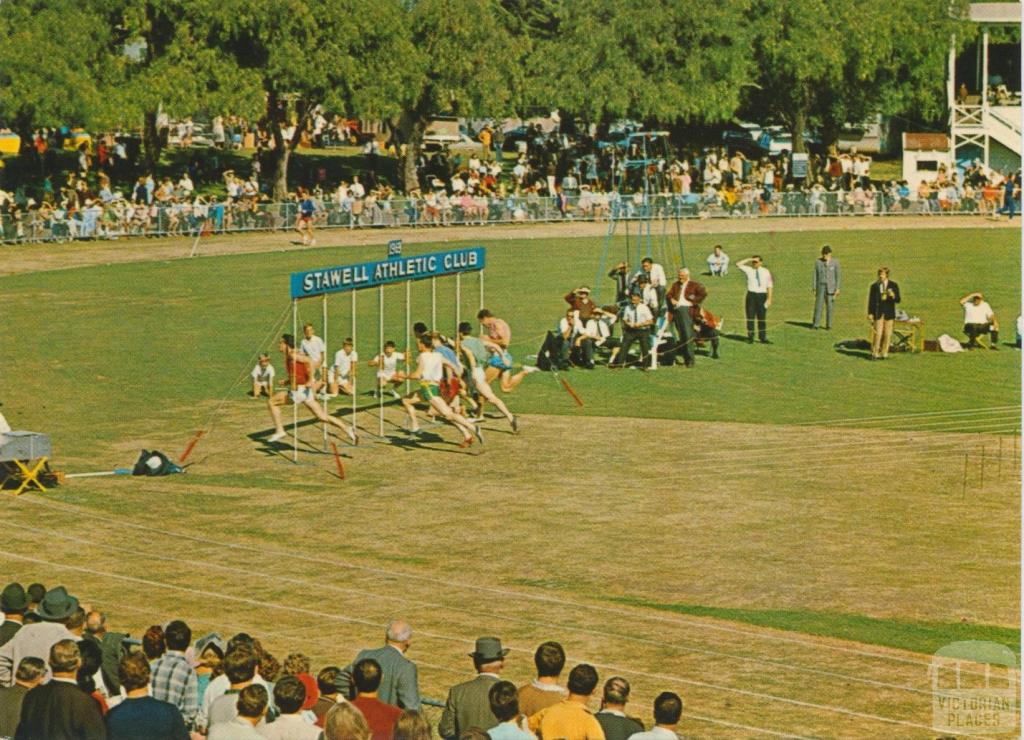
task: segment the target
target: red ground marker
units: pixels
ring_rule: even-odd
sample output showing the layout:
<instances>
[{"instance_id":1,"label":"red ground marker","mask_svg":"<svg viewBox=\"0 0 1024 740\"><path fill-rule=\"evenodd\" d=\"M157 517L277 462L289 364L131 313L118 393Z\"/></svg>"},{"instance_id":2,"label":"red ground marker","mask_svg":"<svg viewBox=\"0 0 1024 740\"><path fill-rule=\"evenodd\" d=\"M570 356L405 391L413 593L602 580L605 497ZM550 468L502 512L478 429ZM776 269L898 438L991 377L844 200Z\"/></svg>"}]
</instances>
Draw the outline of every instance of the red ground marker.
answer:
<instances>
[{"instance_id":1,"label":"red ground marker","mask_svg":"<svg viewBox=\"0 0 1024 740\"><path fill-rule=\"evenodd\" d=\"M346 477L345 472L341 458L336 444L332 441L331 445L334 455L338 471L339 477L344 481Z\"/></svg>"},{"instance_id":2,"label":"red ground marker","mask_svg":"<svg viewBox=\"0 0 1024 740\"><path fill-rule=\"evenodd\" d=\"M560 377L559 379L562 385L565 389L572 397L574 399L578 406L583 407L584 403L580 397L565 379Z\"/></svg>"},{"instance_id":3,"label":"red ground marker","mask_svg":"<svg viewBox=\"0 0 1024 740\"><path fill-rule=\"evenodd\" d=\"M205 430L199 430L191 440L180 457L179 462L184 463L195 447L201 437L205 432Z\"/></svg>"}]
</instances>

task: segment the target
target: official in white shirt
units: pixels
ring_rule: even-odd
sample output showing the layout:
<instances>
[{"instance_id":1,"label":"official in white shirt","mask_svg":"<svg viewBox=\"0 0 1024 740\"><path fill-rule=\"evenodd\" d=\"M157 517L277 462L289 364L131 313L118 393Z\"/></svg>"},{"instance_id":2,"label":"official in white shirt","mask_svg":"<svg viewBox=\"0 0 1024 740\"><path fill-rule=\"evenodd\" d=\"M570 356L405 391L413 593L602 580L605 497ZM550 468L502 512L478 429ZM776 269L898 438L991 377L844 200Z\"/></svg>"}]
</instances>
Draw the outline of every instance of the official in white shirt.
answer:
<instances>
[{"instance_id":1,"label":"official in white shirt","mask_svg":"<svg viewBox=\"0 0 1024 740\"><path fill-rule=\"evenodd\" d=\"M713 253L707 257L707 262L711 276L727 276L730 258L723 250L721 245L715 245L713 249Z\"/></svg>"},{"instance_id":2,"label":"official in white shirt","mask_svg":"<svg viewBox=\"0 0 1024 740\"><path fill-rule=\"evenodd\" d=\"M631 345L637 341L640 345L640 354L639 365L641 369L647 369L647 359L650 346L651 329L654 324L654 317L647 305L642 302L639 292L633 292L630 297L631 304L624 309L622 318L623 332L622 346L618 356L618 362L610 363L608 367L621 367L626 361Z\"/></svg>"},{"instance_id":3,"label":"official in white shirt","mask_svg":"<svg viewBox=\"0 0 1024 740\"><path fill-rule=\"evenodd\" d=\"M998 350L998 321L990 305L985 301L982 293L974 292L963 297L960 301L964 311L964 332L968 338L967 349L981 348L977 338L987 333L990 335L990 349Z\"/></svg>"},{"instance_id":4,"label":"official in white shirt","mask_svg":"<svg viewBox=\"0 0 1024 740\"><path fill-rule=\"evenodd\" d=\"M766 326L766 313L772 302L773 290L773 279L769 270L763 266L763 260L759 254L735 263L737 267L745 274L747 282L747 290L745 302L745 313L746 317L748 342L753 344L754 338L755 321L760 342L766 344L772 343L767 339Z\"/></svg>"}]
</instances>

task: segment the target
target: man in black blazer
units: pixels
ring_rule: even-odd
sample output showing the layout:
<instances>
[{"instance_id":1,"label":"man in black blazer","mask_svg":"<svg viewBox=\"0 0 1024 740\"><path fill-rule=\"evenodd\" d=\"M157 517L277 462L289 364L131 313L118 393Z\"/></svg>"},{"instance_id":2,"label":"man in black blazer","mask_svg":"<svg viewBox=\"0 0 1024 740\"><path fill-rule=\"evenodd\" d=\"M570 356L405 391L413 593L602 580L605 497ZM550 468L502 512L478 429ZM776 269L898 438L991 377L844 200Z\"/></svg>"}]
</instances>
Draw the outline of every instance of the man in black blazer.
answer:
<instances>
[{"instance_id":1,"label":"man in black blazer","mask_svg":"<svg viewBox=\"0 0 1024 740\"><path fill-rule=\"evenodd\" d=\"M50 649L49 663L52 673L52 680L30 690L24 697L21 720L15 735L15 740L106 740L106 729L98 702L76 684L76 675L81 663L81 658L77 643L69 638L56 642Z\"/></svg>"},{"instance_id":2,"label":"man in black blazer","mask_svg":"<svg viewBox=\"0 0 1024 740\"><path fill-rule=\"evenodd\" d=\"M868 318L872 323L873 328L871 348L871 356L873 360L888 358L895 316L895 308L901 299L899 287L896 282L889 280L889 267L881 267L878 271L878 280L870 286L868 300Z\"/></svg>"}]
</instances>

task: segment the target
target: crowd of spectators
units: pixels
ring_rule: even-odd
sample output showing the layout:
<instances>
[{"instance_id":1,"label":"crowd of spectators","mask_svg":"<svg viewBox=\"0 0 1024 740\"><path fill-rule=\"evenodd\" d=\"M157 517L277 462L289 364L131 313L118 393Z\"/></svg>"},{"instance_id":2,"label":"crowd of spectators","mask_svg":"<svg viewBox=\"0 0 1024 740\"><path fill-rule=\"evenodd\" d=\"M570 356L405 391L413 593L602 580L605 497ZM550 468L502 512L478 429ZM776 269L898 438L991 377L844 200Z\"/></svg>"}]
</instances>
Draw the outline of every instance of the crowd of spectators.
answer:
<instances>
[{"instance_id":1,"label":"crowd of spectators","mask_svg":"<svg viewBox=\"0 0 1024 740\"><path fill-rule=\"evenodd\" d=\"M535 221L669 218L972 213L1014 215L1020 177L972 165L965 170L949 171L940 166L934 179L911 189L906 181L879 181L871 177L871 158L856 152L810 155L795 174L790 154L747 157L742 148L711 147L700 150L675 150L663 135L638 132L609 144L590 136L547 133L531 127L510 146L489 126L482 128L475 147L425 153L416 161L417 182L401 194L379 173L381 157L400 154L394 146L385 150L374 136L365 141L363 171L332 185L322 169L305 186L315 206L315 227L439 226ZM0 240L7 242L178 235L296 228L300 198L293 192L285 202L273 202L264 173L264 152L273 145L265 130L217 117L212 128L213 152L232 146L240 135L256 147L245 173L223 168L217 155L194 158L175 175L134 174L139 153L135 137L105 133L91 150L85 142L78 147L77 168L55 183L55 175L45 175L39 197L29 197L23 186L0 194ZM352 122L337 116L331 123L319 113L302 137L320 145L351 135ZM32 149L43 173L52 172L47 157L64 132L40 130ZM173 125L179 146L192 143L190 121ZM221 195L200 194L196 182L223 184Z\"/></svg>"},{"instance_id":2,"label":"crowd of spectators","mask_svg":"<svg viewBox=\"0 0 1024 740\"><path fill-rule=\"evenodd\" d=\"M21 740L51 740L55 738L177 740L239 740L246 737L276 740L431 740L433 727L423 706L443 707L434 729L446 740L648 740L644 721L625 715L630 695L629 681L616 675L604 682L600 712L589 706L600 681L596 669L584 663L573 668L564 687L560 682L567 657L558 642L543 642L533 656L538 678L519 687L500 679L509 652L497 637L480 637L470 655L476 677L452 687L444 704L420 698L417 664L405 657L414 636L410 624L397 618L386 626L383 646L362 651L349 663L316 667L306 655L295 651L279 662L256 637L241 632L226 640L215 632L196 639L187 623L179 619L150 627L137 641L107 625L106 615L83 604L65 588L9 583L0 595L4 621L0 629L0 737ZM654 731L676 728L683 705L677 694L663 693L654 703Z\"/></svg>"}]
</instances>

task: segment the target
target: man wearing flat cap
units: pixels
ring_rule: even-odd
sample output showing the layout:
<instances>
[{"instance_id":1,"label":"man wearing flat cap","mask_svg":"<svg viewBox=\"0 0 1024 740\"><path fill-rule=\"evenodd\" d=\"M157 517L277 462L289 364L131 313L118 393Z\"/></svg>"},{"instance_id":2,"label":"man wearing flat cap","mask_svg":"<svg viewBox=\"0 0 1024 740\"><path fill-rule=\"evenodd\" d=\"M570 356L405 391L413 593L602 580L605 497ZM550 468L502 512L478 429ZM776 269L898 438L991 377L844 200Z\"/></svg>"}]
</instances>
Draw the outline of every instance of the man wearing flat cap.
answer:
<instances>
[{"instance_id":1,"label":"man wearing flat cap","mask_svg":"<svg viewBox=\"0 0 1024 740\"><path fill-rule=\"evenodd\" d=\"M78 641L79 637L67 629L67 624L75 615L79 607L78 599L68 594L64 586L59 586L47 592L35 610L36 614L42 621L22 627L9 642L0 647L0 686L12 686L15 678L14 672L23 657L34 657L47 661L50 657L50 648L56 643L62 640Z\"/></svg>"},{"instance_id":2,"label":"man wearing flat cap","mask_svg":"<svg viewBox=\"0 0 1024 740\"><path fill-rule=\"evenodd\" d=\"M437 728L439 735L447 740L456 740L467 728L476 727L485 732L498 725L500 721L491 710L489 695L490 688L499 680L509 649L503 649L499 637L481 637L476 640L475 651L469 654L473 661L478 675L473 679L450 688L444 710Z\"/></svg>"},{"instance_id":3,"label":"man wearing flat cap","mask_svg":"<svg viewBox=\"0 0 1024 740\"><path fill-rule=\"evenodd\" d=\"M27 593L20 583L11 583L5 587L0 595L0 609L4 614L4 621L0 627L0 646L9 642L23 625L25 612L28 605Z\"/></svg>"}]
</instances>

